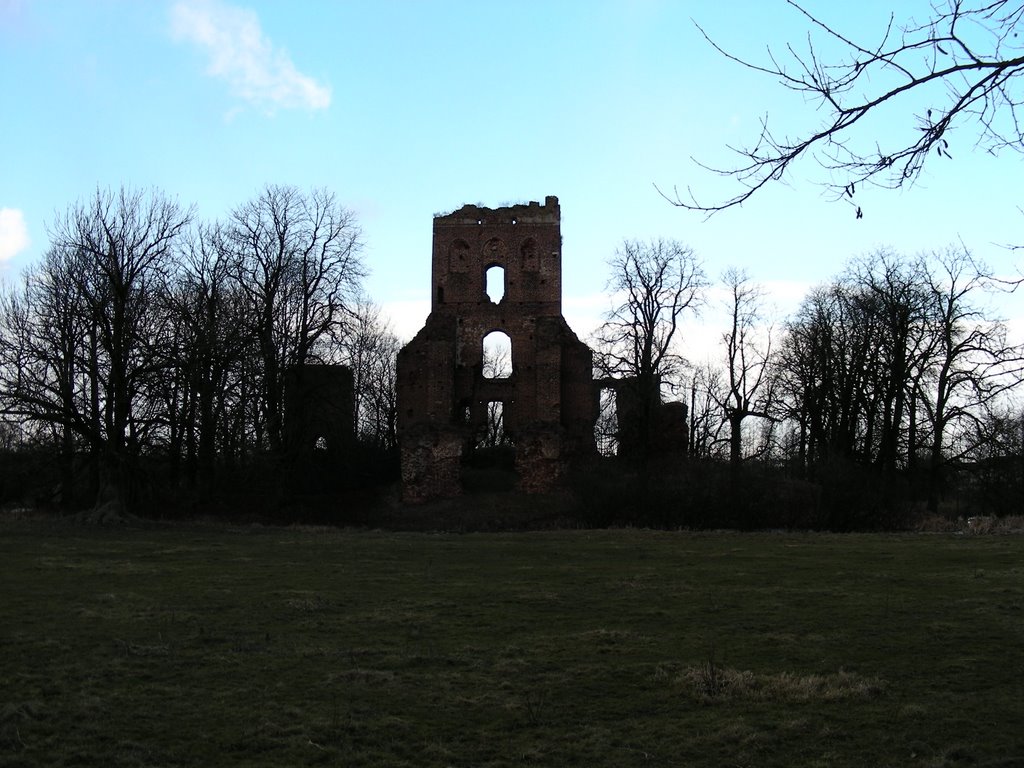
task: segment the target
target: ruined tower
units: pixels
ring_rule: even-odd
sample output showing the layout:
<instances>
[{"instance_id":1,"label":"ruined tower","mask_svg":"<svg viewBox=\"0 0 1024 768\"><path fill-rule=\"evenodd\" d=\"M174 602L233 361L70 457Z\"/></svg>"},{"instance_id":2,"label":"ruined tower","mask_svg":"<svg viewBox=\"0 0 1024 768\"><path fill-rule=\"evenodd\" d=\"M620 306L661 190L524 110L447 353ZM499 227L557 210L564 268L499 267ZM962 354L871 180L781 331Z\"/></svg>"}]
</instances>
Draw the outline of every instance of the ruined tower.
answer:
<instances>
[{"instance_id":1,"label":"ruined tower","mask_svg":"<svg viewBox=\"0 0 1024 768\"><path fill-rule=\"evenodd\" d=\"M572 458L593 452L597 405L592 382L592 352L573 332L561 314L561 255L560 210L557 197L548 196L543 205L536 202L493 209L468 205L450 214L435 216L433 226L431 311L422 330L401 350L398 360L398 418L404 499L414 501L459 494L461 463L496 404L500 406L505 432L513 446L520 487L530 492L551 488ZM496 372L484 366L483 339L495 330L506 334L511 346L511 369ZM504 295L494 301L487 293L488 271L503 278Z\"/></svg>"}]
</instances>

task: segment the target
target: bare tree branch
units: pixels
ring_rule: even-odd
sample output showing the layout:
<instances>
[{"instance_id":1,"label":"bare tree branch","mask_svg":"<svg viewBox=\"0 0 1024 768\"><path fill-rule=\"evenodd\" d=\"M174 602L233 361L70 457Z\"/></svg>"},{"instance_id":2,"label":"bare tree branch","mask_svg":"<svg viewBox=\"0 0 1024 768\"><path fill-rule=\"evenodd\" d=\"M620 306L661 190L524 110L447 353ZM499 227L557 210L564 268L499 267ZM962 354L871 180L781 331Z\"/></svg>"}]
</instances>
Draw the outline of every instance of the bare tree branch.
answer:
<instances>
[{"instance_id":1,"label":"bare tree branch","mask_svg":"<svg viewBox=\"0 0 1024 768\"><path fill-rule=\"evenodd\" d=\"M910 20L898 26L891 17L877 45L856 42L793 0L787 0L825 40L809 33L804 53L787 44L783 58L768 50L768 63L760 64L727 52L698 25L700 32L716 50L733 62L776 79L782 87L802 94L826 115L818 126L793 136L776 136L765 115L756 141L749 147L730 147L740 158L734 167L716 167L694 160L701 168L738 181L743 190L722 200L700 200L691 188L660 193L676 206L709 214L742 204L772 182L780 181L807 156L829 174L824 184L836 199L846 199L863 215L853 198L863 183L891 190L915 183L931 157L951 159L950 136L954 128L974 130L973 144L995 155L1006 149L1024 152L1024 98L1020 77L1024 71L1024 46L1019 35L1024 27L1024 4L1018 0L946 0L934 6L932 18L921 24ZM889 108L903 111L902 126L886 136L869 137L867 119ZM848 55L838 63L821 57L828 44L838 44ZM913 111L922 98L927 105L923 114Z\"/></svg>"}]
</instances>

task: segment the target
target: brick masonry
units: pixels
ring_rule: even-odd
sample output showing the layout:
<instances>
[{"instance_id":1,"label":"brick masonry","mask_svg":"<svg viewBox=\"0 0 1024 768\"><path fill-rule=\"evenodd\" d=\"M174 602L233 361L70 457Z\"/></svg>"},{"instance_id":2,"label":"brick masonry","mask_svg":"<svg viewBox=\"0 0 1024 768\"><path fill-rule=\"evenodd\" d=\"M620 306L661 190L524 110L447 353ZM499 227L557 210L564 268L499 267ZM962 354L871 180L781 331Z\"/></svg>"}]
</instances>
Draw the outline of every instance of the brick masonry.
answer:
<instances>
[{"instance_id":1,"label":"brick masonry","mask_svg":"<svg viewBox=\"0 0 1024 768\"><path fill-rule=\"evenodd\" d=\"M402 464L403 498L411 503L460 494L460 461L474 443L474 437L486 425L488 402L501 401L505 428L513 443L520 487L527 492L540 492L553 487L573 460L594 454L594 427L598 408L590 348L579 340L562 316L560 208L557 197L549 196L543 201L492 209L468 204L453 213L433 218L431 311L422 330L401 350L398 359L398 424ZM484 372L483 339L493 331L503 331L511 341L511 372L506 378L488 378ZM487 272L494 267L504 271L504 295L496 303L487 295Z\"/></svg>"}]
</instances>

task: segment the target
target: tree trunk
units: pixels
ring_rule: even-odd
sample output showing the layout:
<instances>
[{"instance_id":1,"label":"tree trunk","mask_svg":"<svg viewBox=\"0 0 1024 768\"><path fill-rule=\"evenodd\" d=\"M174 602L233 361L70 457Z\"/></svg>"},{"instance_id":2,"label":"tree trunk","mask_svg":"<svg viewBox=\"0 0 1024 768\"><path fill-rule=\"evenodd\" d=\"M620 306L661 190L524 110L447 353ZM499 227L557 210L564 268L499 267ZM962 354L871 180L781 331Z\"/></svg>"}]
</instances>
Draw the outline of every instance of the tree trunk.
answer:
<instances>
[{"instance_id":1,"label":"tree trunk","mask_svg":"<svg viewBox=\"0 0 1024 768\"><path fill-rule=\"evenodd\" d=\"M730 465L734 467L738 467L742 461L742 423L745 414L742 411L738 410L731 410L728 414L728 420L730 427Z\"/></svg>"}]
</instances>

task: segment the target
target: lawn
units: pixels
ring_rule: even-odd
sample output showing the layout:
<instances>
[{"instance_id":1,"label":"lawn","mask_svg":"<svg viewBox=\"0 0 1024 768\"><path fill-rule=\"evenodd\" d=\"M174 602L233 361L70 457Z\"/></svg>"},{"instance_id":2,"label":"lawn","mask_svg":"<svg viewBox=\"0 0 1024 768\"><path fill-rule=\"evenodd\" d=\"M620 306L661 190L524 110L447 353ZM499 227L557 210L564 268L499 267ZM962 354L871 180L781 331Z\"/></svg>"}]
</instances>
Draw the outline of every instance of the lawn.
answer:
<instances>
[{"instance_id":1,"label":"lawn","mask_svg":"<svg viewBox=\"0 0 1024 768\"><path fill-rule=\"evenodd\" d=\"M1024 536L674 533L630 530L446 535L331 530L142 525L112 530L22 520L0 526L0 766L336 765L341 766L1024 766Z\"/></svg>"}]
</instances>

